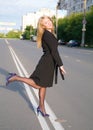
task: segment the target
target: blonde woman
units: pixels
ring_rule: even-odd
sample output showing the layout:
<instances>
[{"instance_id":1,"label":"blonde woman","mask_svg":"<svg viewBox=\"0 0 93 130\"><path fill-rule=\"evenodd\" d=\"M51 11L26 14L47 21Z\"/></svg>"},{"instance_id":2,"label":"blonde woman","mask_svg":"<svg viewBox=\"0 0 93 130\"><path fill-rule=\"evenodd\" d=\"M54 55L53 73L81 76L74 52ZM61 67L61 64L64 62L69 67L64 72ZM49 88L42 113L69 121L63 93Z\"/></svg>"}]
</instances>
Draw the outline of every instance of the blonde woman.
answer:
<instances>
[{"instance_id":1,"label":"blonde woman","mask_svg":"<svg viewBox=\"0 0 93 130\"><path fill-rule=\"evenodd\" d=\"M48 117L50 115L46 113L44 102L45 101L46 89L48 87L52 87L53 83L54 72L56 64L60 69L62 74L64 74L66 73L64 68L63 65L62 61L59 55L59 53L57 49L58 43L56 38L54 34L54 28L53 23L50 17L44 16L40 18L38 22L37 35L37 44L38 48L42 47L43 51L44 52L37 65L36 68L29 78L23 77L21 77L14 73L9 73L9 76L7 78L7 84L14 81L20 81L25 83L34 88L39 89L39 106L37 108L37 113L42 113L40 114L44 117Z\"/></svg>"}]
</instances>

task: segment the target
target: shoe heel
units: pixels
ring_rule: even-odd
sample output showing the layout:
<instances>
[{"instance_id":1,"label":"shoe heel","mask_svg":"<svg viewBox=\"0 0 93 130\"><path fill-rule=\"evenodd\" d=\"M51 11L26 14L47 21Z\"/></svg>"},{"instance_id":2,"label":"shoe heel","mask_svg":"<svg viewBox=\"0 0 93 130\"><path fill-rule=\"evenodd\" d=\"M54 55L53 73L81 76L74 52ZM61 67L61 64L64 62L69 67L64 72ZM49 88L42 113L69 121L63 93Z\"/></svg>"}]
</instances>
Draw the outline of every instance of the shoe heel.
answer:
<instances>
[{"instance_id":1,"label":"shoe heel","mask_svg":"<svg viewBox=\"0 0 93 130\"><path fill-rule=\"evenodd\" d=\"M16 75L16 73L9 73L9 75L6 79L6 87L9 83L9 79Z\"/></svg>"},{"instance_id":2,"label":"shoe heel","mask_svg":"<svg viewBox=\"0 0 93 130\"><path fill-rule=\"evenodd\" d=\"M39 117L39 115L40 110L38 106L37 110L37 114Z\"/></svg>"},{"instance_id":3,"label":"shoe heel","mask_svg":"<svg viewBox=\"0 0 93 130\"><path fill-rule=\"evenodd\" d=\"M45 114L41 111L39 107L37 109L37 113L39 116L39 112L43 117L49 117L49 114Z\"/></svg>"}]
</instances>

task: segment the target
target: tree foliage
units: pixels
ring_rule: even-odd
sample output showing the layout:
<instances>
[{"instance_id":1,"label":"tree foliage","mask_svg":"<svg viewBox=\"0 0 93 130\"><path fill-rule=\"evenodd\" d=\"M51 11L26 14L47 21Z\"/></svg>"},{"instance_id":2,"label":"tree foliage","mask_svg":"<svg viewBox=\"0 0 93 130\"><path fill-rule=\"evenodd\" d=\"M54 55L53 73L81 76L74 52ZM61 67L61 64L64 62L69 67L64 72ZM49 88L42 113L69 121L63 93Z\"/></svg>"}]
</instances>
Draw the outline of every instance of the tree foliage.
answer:
<instances>
[{"instance_id":1,"label":"tree foliage","mask_svg":"<svg viewBox=\"0 0 93 130\"><path fill-rule=\"evenodd\" d=\"M0 33L0 38L4 38L5 37L4 33Z\"/></svg>"},{"instance_id":2,"label":"tree foliage","mask_svg":"<svg viewBox=\"0 0 93 130\"><path fill-rule=\"evenodd\" d=\"M81 43L82 35L82 29L83 25L82 23L83 17L83 13L74 13L76 14L71 14L71 15L66 17L62 19L59 19L58 22L58 39L65 39L63 40L68 41L72 39L76 39L80 41ZM89 46L92 45L93 45L93 30L92 32L93 28L93 6L90 11L86 12L86 22L87 20L86 26L85 39L85 43L89 45Z\"/></svg>"},{"instance_id":3,"label":"tree foliage","mask_svg":"<svg viewBox=\"0 0 93 130\"><path fill-rule=\"evenodd\" d=\"M9 31L6 35L7 38L20 38L21 32L22 31L17 31L11 30L13 31Z\"/></svg>"},{"instance_id":4,"label":"tree foliage","mask_svg":"<svg viewBox=\"0 0 93 130\"><path fill-rule=\"evenodd\" d=\"M86 41L88 44L88 45L93 47L93 7L91 7L91 9L88 13L87 11L86 18L87 21L86 26Z\"/></svg>"},{"instance_id":5,"label":"tree foliage","mask_svg":"<svg viewBox=\"0 0 93 130\"><path fill-rule=\"evenodd\" d=\"M23 34L24 39L28 39L28 41L31 37L32 34L33 36L36 32L36 30L32 27L34 26L26 26L25 30Z\"/></svg>"}]
</instances>

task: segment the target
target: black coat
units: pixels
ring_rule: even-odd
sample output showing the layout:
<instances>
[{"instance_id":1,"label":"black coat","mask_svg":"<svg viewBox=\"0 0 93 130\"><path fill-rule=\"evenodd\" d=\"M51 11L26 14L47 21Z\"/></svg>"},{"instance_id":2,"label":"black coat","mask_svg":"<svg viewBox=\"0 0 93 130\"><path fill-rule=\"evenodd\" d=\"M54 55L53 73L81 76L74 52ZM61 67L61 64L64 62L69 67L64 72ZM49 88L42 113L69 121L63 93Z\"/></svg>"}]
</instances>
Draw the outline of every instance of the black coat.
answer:
<instances>
[{"instance_id":1,"label":"black coat","mask_svg":"<svg viewBox=\"0 0 93 130\"><path fill-rule=\"evenodd\" d=\"M42 46L44 54L43 54L38 63L34 72L31 74L30 78L32 78L35 82L37 84L42 87L51 87L53 83L53 79L54 75L55 65L57 64L59 67L63 65L62 61L59 55L58 49L57 48L58 44L57 40L54 35L50 32L46 30L45 30L43 35L42 38Z\"/></svg>"}]
</instances>

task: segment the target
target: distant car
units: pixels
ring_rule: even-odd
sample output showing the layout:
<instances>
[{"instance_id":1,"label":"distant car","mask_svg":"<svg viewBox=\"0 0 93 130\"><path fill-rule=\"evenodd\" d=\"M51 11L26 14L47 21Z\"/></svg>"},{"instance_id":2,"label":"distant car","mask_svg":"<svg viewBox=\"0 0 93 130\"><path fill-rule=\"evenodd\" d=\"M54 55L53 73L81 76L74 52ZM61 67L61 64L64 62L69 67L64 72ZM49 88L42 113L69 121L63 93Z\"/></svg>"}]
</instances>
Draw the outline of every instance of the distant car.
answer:
<instances>
[{"instance_id":1,"label":"distant car","mask_svg":"<svg viewBox=\"0 0 93 130\"><path fill-rule=\"evenodd\" d=\"M20 40L24 40L24 36L22 35L20 35Z\"/></svg>"},{"instance_id":2,"label":"distant car","mask_svg":"<svg viewBox=\"0 0 93 130\"><path fill-rule=\"evenodd\" d=\"M80 42L76 40L69 40L71 41L67 42L67 46L72 47L79 47L80 46Z\"/></svg>"},{"instance_id":3,"label":"distant car","mask_svg":"<svg viewBox=\"0 0 93 130\"><path fill-rule=\"evenodd\" d=\"M32 34L31 39L33 42L36 42L37 38L37 36L33 35Z\"/></svg>"},{"instance_id":4,"label":"distant car","mask_svg":"<svg viewBox=\"0 0 93 130\"><path fill-rule=\"evenodd\" d=\"M25 40L26 39L26 35L25 34L21 34L20 36L20 40Z\"/></svg>"},{"instance_id":5,"label":"distant car","mask_svg":"<svg viewBox=\"0 0 93 130\"><path fill-rule=\"evenodd\" d=\"M66 43L63 39L59 39L58 41L58 45L65 45Z\"/></svg>"}]
</instances>

